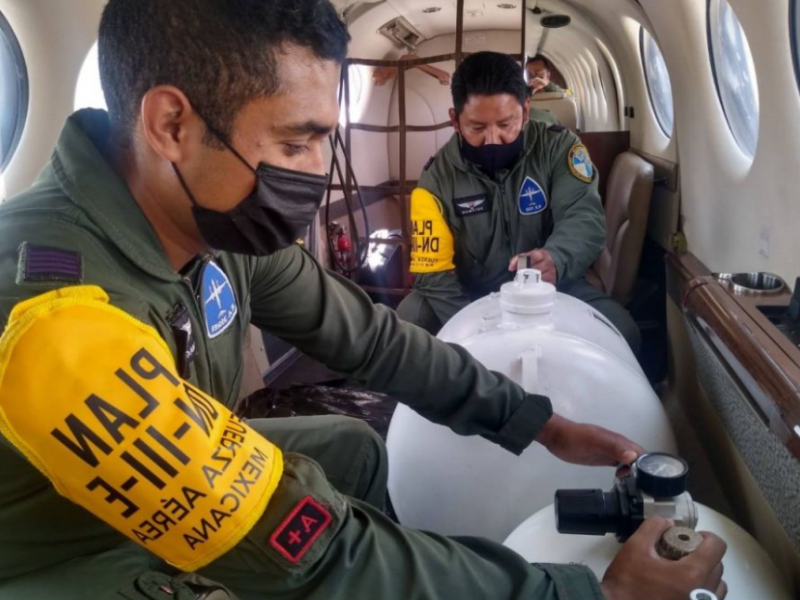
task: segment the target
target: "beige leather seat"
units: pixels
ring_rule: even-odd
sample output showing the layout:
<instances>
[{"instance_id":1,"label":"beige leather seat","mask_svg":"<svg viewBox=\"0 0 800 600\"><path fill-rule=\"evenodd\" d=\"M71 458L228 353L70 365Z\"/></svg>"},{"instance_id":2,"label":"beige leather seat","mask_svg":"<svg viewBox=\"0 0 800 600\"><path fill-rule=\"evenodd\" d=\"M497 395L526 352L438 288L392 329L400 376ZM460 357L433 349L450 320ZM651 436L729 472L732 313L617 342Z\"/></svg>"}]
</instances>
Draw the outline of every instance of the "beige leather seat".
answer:
<instances>
[{"instance_id":1,"label":"beige leather seat","mask_svg":"<svg viewBox=\"0 0 800 600\"><path fill-rule=\"evenodd\" d=\"M615 160L608 182L606 194L606 244L600 256L587 273L587 280L625 306L630 303L639 269L643 244L647 228L654 181L654 166L633 152L624 152Z\"/></svg>"},{"instance_id":2,"label":"beige leather seat","mask_svg":"<svg viewBox=\"0 0 800 600\"><path fill-rule=\"evenodd\" d=\"M534 95L531 100L531 107L549 111L554 114L563 127L576 131L578 122L578 111L577 104L574 98L564 92L554 92L550 93L539 93Z\"/></svg>"}]
</instances>

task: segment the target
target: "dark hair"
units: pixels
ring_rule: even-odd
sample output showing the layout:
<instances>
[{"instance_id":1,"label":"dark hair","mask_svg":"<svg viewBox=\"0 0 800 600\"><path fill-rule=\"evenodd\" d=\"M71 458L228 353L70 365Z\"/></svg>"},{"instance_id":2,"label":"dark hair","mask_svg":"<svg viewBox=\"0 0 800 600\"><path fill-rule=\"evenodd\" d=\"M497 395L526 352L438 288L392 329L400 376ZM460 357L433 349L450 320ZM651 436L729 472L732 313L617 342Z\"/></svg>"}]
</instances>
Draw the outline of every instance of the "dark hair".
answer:
<instances>
[{"instance_id":1,"label":"dark hair","mask_svg":"<svg viewBox=\"0 0 800 600\"><path fill-rule=\"evenodd\" d=\"M350 36L329 0L109 0L102 17L98 41L101 81L112 124L120 132L129 133L135 125L142 99L149 90L158 85L173 85L181 90L208 124L228 139L236 116L249 101L277 93L280 88L279 52L283 46L293 44L310 49L320 59L345 62Z\"/></svg>"},{"instance_id":2,"label":"dark hair","mask_svg":"<svg viewBox=\"0 0 800 600\"><path fill-rule=\"evenodd\" d=\"M505 94L509 94L517 98L521 105L525 103L528 92L522 69L516 61L508 55L487 51L473 54L467 57L457 69L453 77L451 88L456 112L459 116L471 95L486 96Z\"/></svg>"},{"instance_id":3,"label":"dark hair","mask_svg":"<svg viewBox=\"0 0 800 600\"><path fill-rule=\"evenodd\" d=\"M526 66L530 65L535 62L542 62L548 70L552 71L552 64L550 60L546 57L540 54L538 54L531 58L526 62Z\"/></svg>"}]
</instances>

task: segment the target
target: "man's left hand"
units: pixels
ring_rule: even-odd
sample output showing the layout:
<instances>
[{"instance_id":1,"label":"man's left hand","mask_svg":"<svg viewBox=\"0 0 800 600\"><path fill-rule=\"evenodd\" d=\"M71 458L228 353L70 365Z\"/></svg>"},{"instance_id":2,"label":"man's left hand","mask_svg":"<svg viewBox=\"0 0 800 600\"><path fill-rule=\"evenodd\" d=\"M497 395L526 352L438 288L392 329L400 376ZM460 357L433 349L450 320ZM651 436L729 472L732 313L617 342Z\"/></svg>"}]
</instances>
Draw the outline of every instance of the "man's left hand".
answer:
<instances>
[{"instance_id":1,"label":"man's left hand","mask_svg":"<svg viewBox=\"0 0 800 600\"><path fill-rule=\"evenodd\" d=\"M536 441L546 447L551 454L568 463L591 466L614 466L631 463L639 456L645 453L644 449L623 436L597 426L576 423L558 415L554 414L540 433Z\"/></svg>"},{"instance_id":2,"label":"man's left hand","mask_svg":"<svg viewBox=\"0 0 800 600\"><path fill-rule=\"evenodd\" d=\"M531 259L531 268L538 270L542 273L542 279L546 282L550 283L554 285L557 283L557 270L552 256L548 251L539 249L533 251L521 254L512 258L509 265L509 271L514 272L518 270L519 266L518 262L521 257L529 256Z\"/></svg>"}]
</instances>

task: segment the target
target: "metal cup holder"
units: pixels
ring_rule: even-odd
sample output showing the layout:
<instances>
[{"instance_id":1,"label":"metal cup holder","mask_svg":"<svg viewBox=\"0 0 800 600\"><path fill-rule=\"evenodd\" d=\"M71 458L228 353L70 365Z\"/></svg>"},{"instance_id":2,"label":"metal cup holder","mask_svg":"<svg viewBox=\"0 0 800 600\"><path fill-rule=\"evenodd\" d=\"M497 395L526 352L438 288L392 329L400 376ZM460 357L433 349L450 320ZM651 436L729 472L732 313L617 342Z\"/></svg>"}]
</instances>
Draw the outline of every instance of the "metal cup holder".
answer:
<instances>
[{"instance_id":1,"label":"metal cup holder","mask_svg":"<svg viewBox=\"0 0 800 600\"><path fill-rule=\"evenodd\" d=\"M786 289L786 284L780 277L774 274L762 272L754 272L750 273L736 273L738 274L724 273L716 274L715 277L721 282L727 283L732 289L735 294L748 295L772 295L779 294Z\"/></svg>"}]
</instances>

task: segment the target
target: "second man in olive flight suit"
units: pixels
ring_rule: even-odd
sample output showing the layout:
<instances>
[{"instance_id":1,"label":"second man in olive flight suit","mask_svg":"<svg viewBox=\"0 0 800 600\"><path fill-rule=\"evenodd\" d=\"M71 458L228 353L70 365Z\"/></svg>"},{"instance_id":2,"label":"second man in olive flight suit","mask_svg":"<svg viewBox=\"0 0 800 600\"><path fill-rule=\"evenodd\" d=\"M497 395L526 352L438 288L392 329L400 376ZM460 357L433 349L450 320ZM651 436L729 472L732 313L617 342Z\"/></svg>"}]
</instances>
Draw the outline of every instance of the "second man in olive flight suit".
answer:
<instances>
[{"instance_id":1,"label":"second man in olive flight suit","mask_svg":"<svg viewBox=\"0 0 800 600\"><path fill-rule=\"evenodd\" d=\"M520 67L507 55L484 51L468 57L458 68L453 79L454 108L450 113L457 133L428 164L411 199L413 234L411 273L415 274L414 291L397 309L401 317L435 333L460 310L473 301L496 291L513 277L519 255L530 255L533 268L541 270L545 281L557 285L559 290L586 302L614 323L636 353L641 340L637 325L623 307L587 282L584 273L600 254L605 240L605 216L598 189L597 173L586 149L577 136L561 127L529 120L526 85Z\"/></svg>"}]
</instances>

